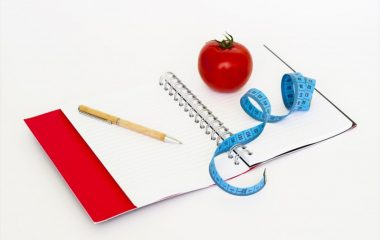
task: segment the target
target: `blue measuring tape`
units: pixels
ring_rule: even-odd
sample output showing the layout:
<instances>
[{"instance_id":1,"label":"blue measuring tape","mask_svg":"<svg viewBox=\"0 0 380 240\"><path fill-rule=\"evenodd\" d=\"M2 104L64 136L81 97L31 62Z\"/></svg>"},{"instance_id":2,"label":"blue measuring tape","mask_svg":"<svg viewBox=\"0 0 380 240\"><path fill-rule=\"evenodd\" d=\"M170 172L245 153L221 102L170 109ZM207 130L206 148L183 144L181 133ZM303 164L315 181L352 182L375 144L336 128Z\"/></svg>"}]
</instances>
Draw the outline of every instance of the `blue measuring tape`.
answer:
<instances>
[{"instance_id":1,"label":"blue measuring tape","mask_svg":"<svg viewBox=\"0 0 380 240\"><path fill-rule=\"evenodd\" d=\"M248 115L257 120L263 122L258 125L235 134L229 137L219 144L211 160L209 167L210 175L216 185L228 193L240 196L246 196L254 194L263 189L267 181L265 171L261 180L253 186L244 188L234 186L226 182L219 174L216 168L214 158L223 153L229 152L230 157L232 152L238 146L243 146L259 137L265 127L267 122L274 123L282 120L295 111L307 111L309 110L316 81L313 79L305 77L299 73L289 73L291 74L286 74L282 77L281 86L282 97L284 105L290 111L285 115L278 116L276 115L271 115L271 106L268 98L260 90L253 88L243 95L240 100L240 104L243 109ZM256 108L249 99L251 99L256 102L260 107L260 109Z\"/></svg>"}]
</instances>

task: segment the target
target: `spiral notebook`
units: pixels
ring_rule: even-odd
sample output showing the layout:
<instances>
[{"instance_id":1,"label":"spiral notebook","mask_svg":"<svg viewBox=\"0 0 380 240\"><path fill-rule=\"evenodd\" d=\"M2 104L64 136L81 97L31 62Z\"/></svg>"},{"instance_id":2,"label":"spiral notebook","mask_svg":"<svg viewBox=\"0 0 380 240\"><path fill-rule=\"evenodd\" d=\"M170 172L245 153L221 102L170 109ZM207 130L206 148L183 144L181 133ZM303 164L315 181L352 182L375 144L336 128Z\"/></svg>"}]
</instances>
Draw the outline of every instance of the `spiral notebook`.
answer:
<instances>
[{"instance_id":1,"label":"spiral notebook","mask_svg":"<svg viewBox=\"0 0 380 240\"><path fill-rule=\"evenodd\" d=\"M179 76L169 73L163 74L159 80L152 80L151 84L129 88L127 93L91 99L86 98L76 105L63 106L62 110L72 124L132 204L133 207L107 215L110 217L178 195L213 185L208 172L208 165L218 143L231 134L258 124L255 120L246 115L239 105L240 98L250 87L260 88L270 98L273 113L282 114L287 111L282 104L280 89L281 76L293 70L264 47L256 49L254 77L247 86L235 93L229 94L216 93L206 87L199 78L189 75ZM240 164L236 165L225 155L219 156L216 161L217 168L222 176L227 179L237 176L250 170L257 165L280 156L338 135L354 127L355 123L318 91L314 93L310 112L296 112L280 123L268 125L261 136L243 149L236 149L241 158ZM90 118L79 113L77 109L79 104L85 104L104 111L167 133L181 140L184 144L166 144L136 133ZM259 179L261 174L258 174L254 182Z\"/></svg>"}]
</instances>

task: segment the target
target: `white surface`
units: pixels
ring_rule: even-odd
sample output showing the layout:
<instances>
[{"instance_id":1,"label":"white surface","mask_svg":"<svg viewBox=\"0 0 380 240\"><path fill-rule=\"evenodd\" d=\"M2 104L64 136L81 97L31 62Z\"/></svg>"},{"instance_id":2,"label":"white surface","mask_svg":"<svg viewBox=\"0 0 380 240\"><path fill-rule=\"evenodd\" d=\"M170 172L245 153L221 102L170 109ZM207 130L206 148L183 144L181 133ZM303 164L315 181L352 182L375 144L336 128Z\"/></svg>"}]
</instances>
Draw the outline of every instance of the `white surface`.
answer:
<instances>
[{"instance_id":1,"label":"white surface","mask_svg":"<svg viewBox=\"0 0 380 240\"><path fill-rule=\"evenodd\" d=\"M134 1L37 1L1 0L1 59L0 157L0 239L159 239L230 238L257 239L379 239L379 234L379 64L379 1L373 1L278 1L235 2L227 1ZM318 80L318 88L359 123L356 129L329 141L285 157L267 165L269 181L265 190L251 197L241 198L228 195L216 188L199 191L156 204L122 216L103 224L93 225L21 119L76 101L80 95L110 95L115 87L122 89L137 81L155 81L162 71L170 70L185 78L200 82L200 78L193 79L198 51L206 40L220 36L226 30L249 48L254 56L255 49L251 49L250 42L266 42L296 69ZM252 172L238 181L249 184L257 172Z\"/></svg>"}]
</instances>

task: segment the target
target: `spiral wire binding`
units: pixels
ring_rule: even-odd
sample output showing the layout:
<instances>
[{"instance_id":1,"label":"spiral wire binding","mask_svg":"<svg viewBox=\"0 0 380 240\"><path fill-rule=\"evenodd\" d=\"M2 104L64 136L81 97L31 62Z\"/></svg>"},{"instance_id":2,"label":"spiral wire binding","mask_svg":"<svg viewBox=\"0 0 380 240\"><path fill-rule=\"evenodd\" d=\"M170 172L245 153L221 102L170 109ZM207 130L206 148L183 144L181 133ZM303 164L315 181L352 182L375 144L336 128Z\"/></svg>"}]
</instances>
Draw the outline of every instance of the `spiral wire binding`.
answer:
<instances>
[{"instance_id":1,"label":"spiral wire binding","mask_svg":"<svg viewBox=\"0 0 380 240\"><path fill-rule=\"evenodd\" d=\"M216 144L219 145L223 141L234 134L229 131L229 130L196 96L183 84L181 80L176 77L173 73L167 72L160 77L159 85L164 87L162 88L169 93L169 96L173 96L174 101L177 101L180 107L183 107L184 111L189 113L189 117L194 119L195 123L199 124L200 128L204 129L206 135L210 135L211 140L216 140ZM228 156L230 159L234 158L231 152L235 152L235 159L234 161L235 165L239 165L239 158L245 162L244 157L245 154L252 155L252 154L244 145L238 144L231 148L229 152L228 151Z\"/></svg>"}]
</instances>

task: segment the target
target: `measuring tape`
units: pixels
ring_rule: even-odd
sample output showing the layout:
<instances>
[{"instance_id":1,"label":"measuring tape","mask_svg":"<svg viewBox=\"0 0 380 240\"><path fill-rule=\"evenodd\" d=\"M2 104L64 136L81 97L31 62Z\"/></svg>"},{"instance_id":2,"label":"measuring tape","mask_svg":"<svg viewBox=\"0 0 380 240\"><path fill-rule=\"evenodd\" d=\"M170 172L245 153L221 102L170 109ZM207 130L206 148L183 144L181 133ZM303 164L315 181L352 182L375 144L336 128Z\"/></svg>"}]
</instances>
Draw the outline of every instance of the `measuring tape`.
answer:
<instances>
[{"instance_id":1,"label":"measuring tape","mask_svg":"<svg viewBox=\"0 0 380 240\"><path fill-rule=\"evenodd\" d=\"M264 171L262 179L254 185L246 188L236 187L224 181L217 171L214 161L215 157L223 153L229 152L229 158L233 158L232 153L235 149L249 143L258 137L263 131L267 122L274 123L282 120L295 111L308 111L310 107L312 96L315 86L316 81L313 79L305 77L299 73L289 73L291 74L286 74L282 77L281 86L282 97L284 105L290 111L285 115L278 116L276 115L271 115L271 106L268 98L260 90L253 88L243 95L240 100L240 104L243 109L248 115L257 120L263 122L258 125L235 134L229 137L219 144L211 160L209 167L210 175L216 185L228 193L239 196L246 196L254 194L263 189L266 183L266 178L265 169ZM249 99L251 99L259 105L260 109L256 108ZM235 158L235 164L239 157L236 153Z\"/></svg>"}]
</instances>

